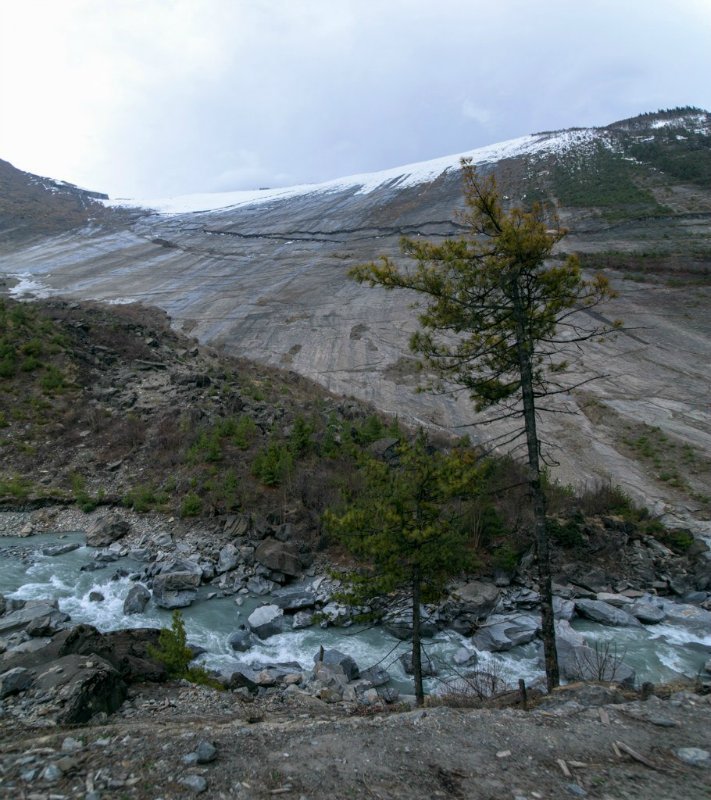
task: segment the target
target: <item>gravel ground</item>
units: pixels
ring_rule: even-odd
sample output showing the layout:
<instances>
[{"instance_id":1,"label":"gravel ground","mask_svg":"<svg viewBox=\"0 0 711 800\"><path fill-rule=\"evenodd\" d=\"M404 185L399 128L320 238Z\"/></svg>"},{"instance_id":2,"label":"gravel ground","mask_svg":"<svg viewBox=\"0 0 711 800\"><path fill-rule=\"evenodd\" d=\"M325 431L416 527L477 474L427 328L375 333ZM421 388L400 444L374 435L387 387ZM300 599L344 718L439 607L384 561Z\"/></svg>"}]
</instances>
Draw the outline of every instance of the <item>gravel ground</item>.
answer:
<instances>
[{"instance_id":1,"label":"gravel ground","mask_svg":"<svg viewBox=\"0 0 711 800\"><path fill-rule=\"evenodd\" d=\"M441 707L409 712L354 716L346 706L328 706L317 699L297 696L248 702L240 696L182 684L134 688L127 704L114 716L99 725L32 731L0 718L0 797L54 800L61 798L167 800L196 797L257 799L279 797L307 800L318 798L470 798L474 800L553 800L569 797L627 800L701 799L711 797L711 698L681 692L664 701L658 698L602 707L583 707L567 688L552 706L527 712L515 709L471 710ZM701 760L701 767L683 760Z\"/></svg>"}]
</instances>

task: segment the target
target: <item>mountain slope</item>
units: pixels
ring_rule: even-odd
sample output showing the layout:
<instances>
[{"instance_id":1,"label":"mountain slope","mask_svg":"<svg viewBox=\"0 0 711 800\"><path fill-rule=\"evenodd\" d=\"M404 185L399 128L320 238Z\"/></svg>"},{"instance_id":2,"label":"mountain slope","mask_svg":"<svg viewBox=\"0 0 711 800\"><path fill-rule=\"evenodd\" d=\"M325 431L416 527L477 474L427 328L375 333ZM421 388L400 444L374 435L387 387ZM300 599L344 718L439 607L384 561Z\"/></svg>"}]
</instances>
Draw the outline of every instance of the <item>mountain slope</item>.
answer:
<instances>
[{"instance_id":1,"label":"mountain slope","mask_svg":"<svg viewBox=\"0 0 711 800\"><path fill-rule=\"evenodd\" d=\"M416 394L417 371L407 349L407 337L416 325L408 294L366 289L347 279L347 267L382 254L399 256L400 235L439 238L461 232L456 211L462 204L457 155L421 164L310 186L176 202L152 204L171 212L137 211L123 223L47 236L26 246L0 241L0 266L10 291L32 290L114 302L138 300L164 308L180 328L236 354L297 371L340 393L357 395L413 422L469 432L478 441L489 441L502 428L482 427L465 397ZM708 520L708 472L711 461L711 415L708 408L708 364L711 360L711 294L708 278L711 261L711 189L704 179L711 164L711 116L697 109L679 109L626 120L603 128L538 134L470 153L484 171L494 170L503 192L515 203L550 197L560 202L560 214L570 233L561 247L580 252L588 264L606 268L621 294L603 313L624 319L631 331L587 349L579 377L602 376L583 391L561 397L561 410L575 412L543 419L545 438L553 444L553 473L563 481L590 482L611 478L657 509Z\"/></svg>"}]
</instances>

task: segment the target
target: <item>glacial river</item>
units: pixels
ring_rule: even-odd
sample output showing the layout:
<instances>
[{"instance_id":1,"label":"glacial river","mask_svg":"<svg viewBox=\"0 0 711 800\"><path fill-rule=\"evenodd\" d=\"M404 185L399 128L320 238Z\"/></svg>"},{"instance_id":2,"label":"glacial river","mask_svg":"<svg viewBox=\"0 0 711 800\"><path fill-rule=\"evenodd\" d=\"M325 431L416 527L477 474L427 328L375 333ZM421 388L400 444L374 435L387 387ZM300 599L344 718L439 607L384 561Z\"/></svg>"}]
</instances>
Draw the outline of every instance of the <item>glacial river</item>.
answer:
<instances>
[{"instance_id":1,"label":"glacial river","mask_svg":"<svg viewBox=\"0 0 711 800\"><path fill-rule=\"evenodd\" d=\"M70 615L74 623L88 623L103 631L121 628L170 626L171 613L148 603L144 613L126 616L123 612L123 601L132 583L129 577L116 577L117 570L138 574L146 565L124 557L97 571L81 571L81 567L91 562L96 550L85 546L83 533L62 535L40 535L29 538L0 537L0 594L19 599L57 598L61 610ZM361 669L377 664L389 670L393 684L403 692L412 692L411 681L397 658L410 647L377 627L364 628L314 627L278 635L258 643L245 653L234 653L227 638L241 626L254 608L270 601L268 597L246 597L240 608L232 597L206 599L213 587L201 587L196 602L182 610L189 641L207 651L199 659L208 667L228 674L243 664L296 662L307 669L321 646L338 649L353 657ZM636 670L638 682L672 680L682 674L693 678L711 656L711 628L676 621L636 628L610 628L577 618L572 624L590 643L614 640L619 652L625 651L624 661ZM539 648L533 642L504 653L479 652L478 670L493 671L514 686L521 677L529 684L543 675ZM450 630L424 641L427 655L433 659L441 675L426 682L428 692L442 691L442 679L456 676L453 656L461 647L471 647L467 639ZM42 555L41 548L61 542L82 543L79 548L60 556ZM104 599L98 602L88 599L91 592L100 592Z\"/></svg>"}]
</instances>

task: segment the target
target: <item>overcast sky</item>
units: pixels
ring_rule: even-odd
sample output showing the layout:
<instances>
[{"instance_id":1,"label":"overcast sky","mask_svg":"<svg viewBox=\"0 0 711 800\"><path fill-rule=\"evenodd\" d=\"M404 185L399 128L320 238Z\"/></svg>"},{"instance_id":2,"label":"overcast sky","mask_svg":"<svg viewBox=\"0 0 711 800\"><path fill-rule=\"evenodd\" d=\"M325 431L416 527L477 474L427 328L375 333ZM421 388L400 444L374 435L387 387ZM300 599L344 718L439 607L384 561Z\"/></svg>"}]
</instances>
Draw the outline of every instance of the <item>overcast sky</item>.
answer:
<instances>
[{"instance_id":1,"label":"overcast sky","mask_svg":"<svg viewBox=\"0 0 711 800\"><path fill-rule=\"evenodd\" d=\"M602 124L662 107L691 104L711 109L711 0L284 0L0 0L0 157L21 168L107 192L113 197L147 197L314 182L446 155L541 130Z\"/></svg>"}]
</instances>

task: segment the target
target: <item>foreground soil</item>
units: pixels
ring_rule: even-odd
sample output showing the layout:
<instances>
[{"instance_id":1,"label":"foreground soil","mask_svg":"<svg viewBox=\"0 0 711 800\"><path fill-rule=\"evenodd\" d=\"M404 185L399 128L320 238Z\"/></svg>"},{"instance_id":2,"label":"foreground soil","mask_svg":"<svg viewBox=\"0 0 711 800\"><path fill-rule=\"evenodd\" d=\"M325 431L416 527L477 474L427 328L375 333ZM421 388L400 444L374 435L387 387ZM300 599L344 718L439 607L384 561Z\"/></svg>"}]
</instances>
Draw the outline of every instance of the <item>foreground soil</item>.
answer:
<instances>
[{"instance_id":1,"label":"foreground soil","mask_svg":"<svg viewBox=\"0 0 711 800\"><path fill-rule=\"evenodd\" d=\"M314 698L296 695L249 702L243 697L179 683L136 687L120 711L103 723L71 728L28 729L0 718L1 798L55 799L66 798L124 798L176 800L197 796L212 798L416 798L533 799L586 797L604 800L677 798L692 800L711 797L711 768L686 763L679 755L680 748L711 749L711 698L682 691L667 697L598 706L588 689L565 689L533 710L435 707L414 711L356 715L345 705L329 706ZM211 762L198 765L191 756L202 742L213 743L217 753ZM54 781L44 778L50 765L56 765Z\"/></svg>"}]
</instances>

